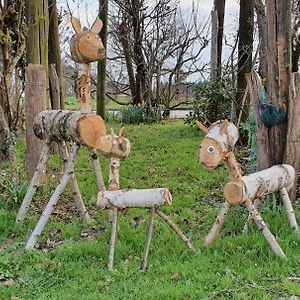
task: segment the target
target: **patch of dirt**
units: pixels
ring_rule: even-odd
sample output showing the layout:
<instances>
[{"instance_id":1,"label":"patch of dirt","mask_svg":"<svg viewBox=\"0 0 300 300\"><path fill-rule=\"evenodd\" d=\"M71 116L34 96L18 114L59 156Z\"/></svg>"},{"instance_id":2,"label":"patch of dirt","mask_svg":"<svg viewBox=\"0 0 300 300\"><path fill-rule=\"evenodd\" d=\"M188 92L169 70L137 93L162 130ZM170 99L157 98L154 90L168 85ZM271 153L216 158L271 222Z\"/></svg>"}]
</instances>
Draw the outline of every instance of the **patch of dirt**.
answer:
<instances>
[{"instance_id":1,"label":"patch of dirt","mask_svg":"<svg viewBox=\"0 0 300 300\"><path fill-rule=\"evenodd\" d=\"M107 231L107 228L98 226L93 226L93 227L87 230L82 231L80 235L80 237L84 240L94 241L98 239L99 235Z\"/></svg>"}]
</instances>

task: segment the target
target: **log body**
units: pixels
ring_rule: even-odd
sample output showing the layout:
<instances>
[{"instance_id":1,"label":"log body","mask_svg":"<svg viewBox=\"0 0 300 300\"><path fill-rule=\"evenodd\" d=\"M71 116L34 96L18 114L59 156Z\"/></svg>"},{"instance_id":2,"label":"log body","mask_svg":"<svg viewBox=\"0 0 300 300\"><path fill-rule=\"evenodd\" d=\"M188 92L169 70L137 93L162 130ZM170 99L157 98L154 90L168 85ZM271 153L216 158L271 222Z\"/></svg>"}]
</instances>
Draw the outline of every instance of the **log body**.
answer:
<instances>
[{"instance_id":1,"label":"log body","mask_svg":"<svg viewBox=\"0 0 300 300\"><path fill-rule=\"evenodd\" d=\"M289 165L283 164L281 165L276 165L270 168L245 176L243 176L241 181L231 181L225 185L224 190L224 196L227 201L231 204L237 204L245 201L246 199L253 200L278 191L283 188L285 188L289 191L293 187L295 179L295 171L293 167Z\"/></svg>"},{"instance_id":2,"label":"log body","mask_svg":"<svg viewBox=\"0 0 300 300\"><path fill-rule=\"evenodd\" d=\"M105 125L103 119L99 116L75 111L61 110L53 110L51 111L43 111L37 115L34 121L33 127L35 135L42 140L55 141L59 142L63 141L74 142L78 144L91 147L95 147L96 141L106 133Z\"/></svg>"},{"instance_id":3,"label":"log body","mask_svg":"<svg viewBox=\"0 0 300 300\"><path fill-rule=\"evenodd\" d=\"M120 190L99 192L98 196L97 205L103 209L107 209L112 207L116 207L120 209L129 208L149 208L154 206L171 205L172 199L170 192L167 188L156 188L152 189L140 189Z\"/></svg>"}]
</instances>

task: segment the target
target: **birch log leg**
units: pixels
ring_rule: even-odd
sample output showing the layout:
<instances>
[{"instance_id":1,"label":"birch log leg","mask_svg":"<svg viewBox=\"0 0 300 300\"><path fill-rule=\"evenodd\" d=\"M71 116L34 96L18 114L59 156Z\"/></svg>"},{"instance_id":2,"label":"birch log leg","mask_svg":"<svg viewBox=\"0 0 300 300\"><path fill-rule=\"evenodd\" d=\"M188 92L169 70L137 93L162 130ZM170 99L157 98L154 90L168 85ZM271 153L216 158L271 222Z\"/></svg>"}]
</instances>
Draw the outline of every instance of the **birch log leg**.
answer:
<instances>
[{"instance_id":1,"label":"birch log leg","mask_svg":"<svg viewBox=\"0 0 300 300\"><path fill-rule=\"evenodd\" d=\"M78 184L75 176L75 172L73 172L70 177L69 183L72 193L72 194L76 207L84 221L85 221L90 224L91 220L91 219L83 201L82 198ZM61 153L64 163L66 169L69 157L69 155L68 150L65 142L62 142L61 147Z\"/></svg>"},{"instance_id":2,"label":"birch log leg","mask_svg":"<svg viewBox=\"0 0 300 300\"><path fill-rule=\"evenodd\" d=\"M50 152L50 142L49 144L48 142L44 144L38 164L32 178L30 185L24 198L21 205L16 218L16 223L18 224L22 224L31 202L33 197L40 182L43 177L43 173L45 172L45 168Z\"/></svg>"},{"instance_id":3,"label":"birch log leg","mask_svg":"<svg viewBox=\"0 0 300 300\"><path fill-rule=\"evenodd\" d=\"M282 249L278 243L276 239L271 232L268 227L263 220L259 213L255 208L251 201L247 198L244 202L249 212L252 216L253 219L259 228L271 247L275 254L283 258L287 258L286 257Z\"/></svg>"},{"instance_id":4,"label":"birch log leg","mask_svg":"<svg viewBox=\"0 0 300 300\"><path fill-rule=\"evenodd\" d=\"M299 233L299 229L293 208L292 204L287 191L286 188L282 188L280 191L280 193L287 215L289 222L293 230L294 230Z\"/></svg>"},{"instance_id":5,"label":"birch log leg","mask_svg":"<svg viewBox=\"0 0 300 300\"><path fill-rule=\"evenodd\" d=\"M97 153L95 150L91 150L91 157L94 169L94 170L96 177L97 185L99 190L101 191L105 191L106 189L103 178L100 162L99 162Z\"/></svg>"},{"instance_id":6,"label":"birch log leg","mask_svg":"<svg viewBox=\"0 0 300 300\"><path fill-rule=\"evenodd\" d=\"M204 246L207 247L211 245L214 241L219 233L223 225L228 212L231 206L232 205L227 202L225 202L218 216L217 216L214 224L210 231L206 237L204 242Z\"/></svg>"},{"instance_id":7,"label":"birch log leg","mask_svg":"<svg viewBox=\"0 0 300 300\"><path fill-rule=\"evenodd\" d=\"M66 187L70 179L70 178L74 171L74 166L77 153L79 148L79 144L74 144L72 147L70 157L68 161L62 178L59 184L56 188L49 201L43 213L31 235L27 242L25 248L29 250L30 249L32 249L35 245L39 236L40 236L52 212L58 201L61 194Z\"/></svg>"},{"instance_id":8,"label":"birch log leg","mask_svg":"<svg viewBox=\"0 0 300 300\"><path fill-rule=\"evenodd\" d=\"M151 207L150 210L150 217L146 242L144 250L144 255L141 267L143 270L144 272L147 268L148 258L151 242L153 233L154 220L155 214L155 207Z\"/></svg>"},{"instance_id":9,"label":"birch log leg","mask_svg":"<svg viewBox=\"0 0 300 300\"><path fill-rule=\"evenodd\" d=\"M177 226L176 224L171 221L169 217L162 212L157 209L156 212L170 227L170 228L174 230L175 232L182 240L191 251L196 252L196 249L195 249L190 241Z\"/></svg>"},{"instance_id":10,"label":"birch log leg","mask_svg":"<svg viewBox=\"0 0 300 300\"><path fill-rule=\"evenodd\" d=\"M117 225L118 213L117 209L116 209L111 210L110 218L111 216L112 227L110 243L109 254L109 260L108 267L109 271L111 271L113 270L114 258L115 246L116 242L117 230Z\"/></svg>"},{"instance_id":11,"label":"birch log leg","mask_svg":"<svg viewBox=\"0 0 300 300\"><path fill-rule=\"evenodd\" d=\"M245 224L242 232L244 233L242 234L247 234L249 231L249 227L251 226L253 219L250 213L249 212L247 220ZM264 200L263 198L257 198L256 200L255 198L254 204L253 204L256 210L260 212L261 208L263 204Z\"/></svg>"}]
</instances>

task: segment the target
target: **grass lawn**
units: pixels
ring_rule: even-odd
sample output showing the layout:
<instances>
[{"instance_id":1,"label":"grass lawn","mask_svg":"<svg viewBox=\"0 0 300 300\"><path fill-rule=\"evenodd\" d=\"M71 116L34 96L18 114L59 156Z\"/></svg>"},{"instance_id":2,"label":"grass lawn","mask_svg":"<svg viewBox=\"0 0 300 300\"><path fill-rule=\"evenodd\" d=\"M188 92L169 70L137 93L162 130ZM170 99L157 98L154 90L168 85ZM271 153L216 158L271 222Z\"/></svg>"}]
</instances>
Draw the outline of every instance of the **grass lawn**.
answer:
<instances>
[{"instance_id":1,"label":"grass lawn","mask_svg":"<svg viewBox=\"0 0 300 300\"><path fill-rule=\"evenodd\" d=\"M289 259L284 260L275 256L255 225L248 235L241 235L241 229L247 217L245 207L237 207L230 215L218 240L208 249L204 249L202 241L212 224L222 204L222 187L228 177L223 165L214 171L207 172L198 164L197 157L198 147L202 136L195 128L177 121L154 125L127 126L126 134L132 144L132 152L128 159L121 163L121 188L132 188L169 187L173 197L173 205L162 209L189 236L197 250L197 254L191 254L182 242L160 219L156 217L148 271L144 274L139 268L146 236L148 216L146 210L134 209L121 213L115 257L115 271L109 273L107 267L110 226L105 213L95 207L97 189L93 172L87 151L81 149L76 169L77 177L84 200L95 221L93 225L86 225L79 218L70 199L70 190L66 192L42 235L39 240L40 250L24 251L24 244L34 226L41 209L41 203L45 203L54 189L61 170L58 158L54 158L51 163L52 168L46 185L39 193L23 227L14 225L17 207L8 209L7 198L17 195L15 191L2 191L0 202L0 299L56 299L172 299L287 299L292 295L300 296L300 235L291 232L284 210L268 202L263 209L263 215ZM101 158L104 176L107 181L107 159ZM24 157L24 147L19 146L20 167ZM108 124L108 128L112 126L118 129L120 125ZM299 207L296 208L297 216L300 221Z\"/></svg>"}]
</instances>

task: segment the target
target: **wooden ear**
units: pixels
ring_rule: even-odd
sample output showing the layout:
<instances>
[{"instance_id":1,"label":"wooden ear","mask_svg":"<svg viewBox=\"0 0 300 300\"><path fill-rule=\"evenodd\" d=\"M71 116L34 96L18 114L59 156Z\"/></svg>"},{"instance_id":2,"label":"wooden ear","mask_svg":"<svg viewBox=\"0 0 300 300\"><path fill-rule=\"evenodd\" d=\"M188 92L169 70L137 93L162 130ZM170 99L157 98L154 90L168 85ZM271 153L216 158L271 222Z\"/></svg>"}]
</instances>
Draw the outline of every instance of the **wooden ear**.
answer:
<instances>
[{"instance_id":1,"label":"wooden ear","mask_svg":"<svg viewBox=\"0 0 300 300\"><path fill-rule=\"evenodd\" d=\"M90 31L97 34L101 31L103 24L103 22L97 17L92 26Z\"/></svg>"},{"instance_id":2,"label":"wooden ear","mask_svg":"<svg viewBox=\"0 0 300 300\"><path fill-rule=\"evenodd\" d=\"M119 132L119 136L124 136L125 132L125 127L122 127Z\"/></svg>"},{"instance_id":3,"label":"wooden ear","mask_svg":"<svg viewBox=\"0 0 300 300\"><path fill-rule=\"evenodd\" d=\"M111 130L111 135L116 135L112 127Z\"/></svg>"},{"instance_id":4,"label":"wooden ear","mask_svg":"<svg viewBox=\"0 0 300 300\"><path fill-rule=\"evenodd\" d=\"M209 133L207 132L209 131L207 127L205 126L200 122L196 120L196 123L199 129L205 133Z\"/></svg>"},{"instance_id":5,"label":"wooden ear","mask_svg":"<svg viewBox=\"0 0 300 300\"><path fill-rule=\"evenodd\" d=\"M82 31L81 23L80 22L77 18L72 16L71 20L72 26L76 33L77 34L81 33Z\"/></svg>"},{"instance_id":6,"label":"wooden ear","mask_svg":"<svg viewBox=\"0 0 300 300\"><path fill-rule=\"evenodd\" d=\"M220 129L220 134L222 134L226 133L228 125L229 125L229 121L228 120L224 120L221 122Z\"/></svg>"}]
</instances>

